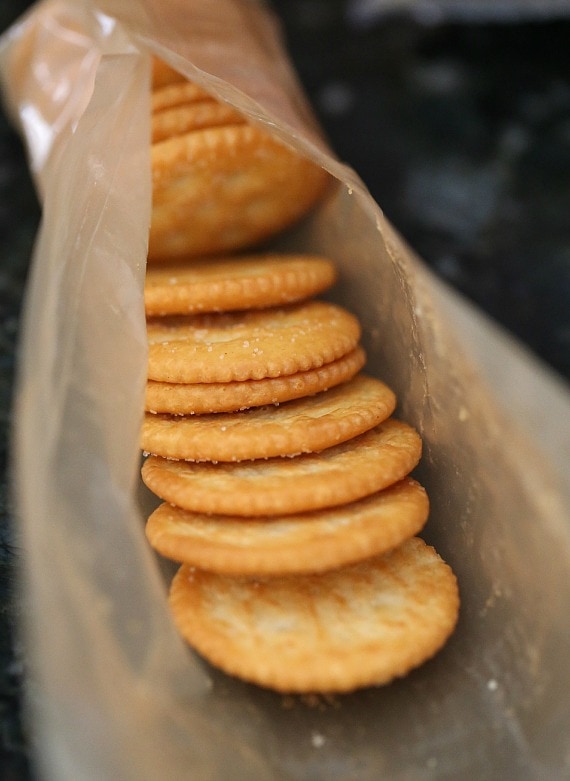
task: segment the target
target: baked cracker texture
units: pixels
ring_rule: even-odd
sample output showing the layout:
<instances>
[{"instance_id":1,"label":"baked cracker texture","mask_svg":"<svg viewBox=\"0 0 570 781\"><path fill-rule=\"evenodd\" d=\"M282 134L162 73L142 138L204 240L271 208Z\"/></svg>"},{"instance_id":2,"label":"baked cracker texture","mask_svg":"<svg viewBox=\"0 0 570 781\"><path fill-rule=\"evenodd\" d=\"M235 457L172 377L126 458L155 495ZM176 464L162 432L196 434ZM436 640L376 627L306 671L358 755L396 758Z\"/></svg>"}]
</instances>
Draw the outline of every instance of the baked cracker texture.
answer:
<instances>
[{"instance_id":1,"label":"baked cracker texture","mask_svg":"<svg viewBox=\"0 0 570 781\"><path fill-rule=\"evenodd\" d=\"M294 152L260 128L247 124L237 124L218 127L211 127L176 136L151 146L151 160L153 183L153 208L149 242L149 262L181 255L204 255L233 251L255 245L287 228L303 217L323 195L329 181L328 176L322 169Z\"/></svg>"},{"instance_id":2,"label":"baked cracker texture","mask_svg":"<svg viewBox=\"0 0 570 781\"><path fill-rule=\"evenodd\" d=\"M356 317L343 308L328 302L312 300L301 304L255 311L153 318L147 321L147 333L149 344L148 378L159 381L186 383L230 382L288 375L320 367L345 355L356 347L360 338L360 323Z\"/></svg>"},{"instance_id":3,"label":"baked cracker texture","mask_svg":"<svg viewBox=\"0 0 570 781\"><path fill-rule=\"evenodd\" d=\"M176 625L187 642L212 664L237 677L284 693L345 692L361 687L381 685L406 674L435 654L449 637L456 623L459 605L457 582L450 568L431 547L415 536L389 553L343 568L320 574L267 579L228 577L183 565L175 577L170 592L170 604Z\"/></svg>"},{"instance_id":4,"label":"baked cracker texture","mask_svg":"<svg viewBox=\"0 0 570 781\"><path fill-rule=\"evenodd\" d=\"M278 456L294 456L303 453L319 452L364 433L389 417L395 408L396 401L395 394L383 382L361 374L351 381L319 394L276 406L267 406L240 412L185 417L146 413L141 431L141 447L143 451L167 458L222 462L272 458Z\"/></svg>"},{"instance_id":5,"label":"baked cracker texture","mask_svg":"<svg viewBox=\"0 0 570 781\"><path fill-rule=\"evenodd\" d=\"M203 414L222 412L232 412L270 404L277 404L309 396L336 386L353 378L364 366L366 359L365 352L360 346L346 355L319 368L280 377L221 383L165 383L148 379L146 387L145 408L150 412L180 415Z\"/></svg>"},{"instance_id":6,"label":"baked cracker texture","mask_svg":"<svg viewBox=\"0 0 570 781\"><path fill-rule=\"evenodd\" d=\"M427 494L421 485L411 478L405 478L393 486L361 500L330 509L293 515L249 518L191 513L167 503L161 504L150 516L145 528L147 537L153 548L167 558L221 574L238 575L274 576L325 571L374 556L390 549L420 532L428 518L429 504Z\"/></svg>"},{"instance_id":7,"label":"baked cracker texture","mask_svg":"<svg viewBox=\"0 0 570 781\"><path fill-rule=\"evenodd\" d=\"M142 468L143 483L164 502L147 518L146 536L157 553L182 564L171 585L169 604L182 637L210 663L249 682L285 693L335 693L384 684L407 673L439 651L455 627L459 606L458 584L449 566L418 537L429 516L427 491L410 476L421 456L422 440L413 427L393 417L397 395L382 382L362 373L366 361L359 319L341 306L314 298L339 280L334 261L299 250L296 254L262 251L260 247L303 218L328 191L330 175L262 128L158 60L153 63L151 159L153 194L148 263L144 294L149 358L141 447L147 456Z\"/></svg>"},{"instance_id":8,"label":"baked cracker texture","mask_svg":"<svg viewBox=\"0 0 570 781\"><path fill-rule=\"evenodd\" d=\"M177 105L171 108L165 108L152 114L151 121L151 139L154 144L175 136L201 129L245 122L242 116L230 106L208 98L194 100L182 105Z\"/></svg>"},{"instance_id":9,"label":"baked cracker texture","mask_svg":"<svg viewBox=\"0 0 570 781\"><path fill-rule=\"evenodd\" d=\"M160 112L174 108L191 104L195 102L211 99L210 94L196 84L183 79L168 81L158 86L152 91L151 98L151 118ZM169 78L164 71L164 79Z\"/></svg>"},{"instance_id":10,"label":"baked cracker texture","mask_svg":"<svg viewBox=\"0 0 570 781\"><path fill-rule=\"evenodd\" d=\"M407 476L418 463L421 453L421 439L415 430L403 422L391 418L370 431L327 450L325 454L308 454L290 458L277 458L231 463L222 463L178 461L149 455L142 466L142 477L147 487L163 500L191 511L246 516L289 514L335 506L359 499L389 486Z\"/></svg>"},{"instance_id":11,"label":"baked cracker texture","mask_svg":"<svg viewBox=\"0 0 570 781\"><path fill-rule=\"evenodd\" d=\"M310 254L259 253L247 255L215 257L204 259L185 258L173 263L150 266L147 270L144 295L146 316L158 316L266 308L291 303L317 295L332 286L337 276L335 265L327 258Z\"/></svg>"}]
</instances>

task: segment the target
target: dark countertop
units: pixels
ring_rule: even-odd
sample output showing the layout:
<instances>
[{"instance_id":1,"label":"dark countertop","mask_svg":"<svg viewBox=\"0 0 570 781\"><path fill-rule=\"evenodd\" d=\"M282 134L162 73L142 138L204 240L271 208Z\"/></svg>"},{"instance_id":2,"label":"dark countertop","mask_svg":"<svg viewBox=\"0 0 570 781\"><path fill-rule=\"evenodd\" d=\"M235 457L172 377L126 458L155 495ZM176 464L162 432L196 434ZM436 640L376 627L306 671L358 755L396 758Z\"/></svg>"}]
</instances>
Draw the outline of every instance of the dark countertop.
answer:
<instances>
[{"instance_id":1,"label":"dark countertop","mask_svg":"<svg viewBox=\"0 0 570 781\"><path fill-rule=\"evenodd\" d=\"M354 28L345 17L347 3L333 0L284 0L273 3L282 18L293 62L336 152L357 170L393 223L434 270L517 336L564 379L570 379L570 109L570 21L555 20L538 23L423 26L409 19L392 17L365 28ZM5 781L30 778L19 706L23 664L14 632L20 607L14 576L19 554L16 529L10 515L6 475L11 392L19 310L39 212L19 138L0 115L0 363L0 774ZM0 6L0 29L5 29L29 3L13 1L9 10Z\"/></svg>"},{"instance_id":2,"label":"dark countertop","mask_svg":"<svg viewBox=\"0 0 570 781\"><path fill-rule=\"evenodd\" d=\"M286 24L290 50L300 76L338 155L353 164L390 220L435 271L523 340L532 350L568 379L570 375L570 226L565 216L570 198L570 21L535 24L425 27L397 17L366 29L351 28L342 16L347 2L277 2Z\"/></svg>"},{"instance_id":3,"label":"dark countertop","mask_svg":"<svg viewBox=\"0 0 570 781\"><path fill-rule=\"evenodd\" d=\"M20 696L23 673L23 663L15 632L20 607L16 579L16 570L20 552L17 531L11 517L7 483L8 443L10 424L10 408L19 316L29 261L39 217L39 210L20 139L8 123L4 115L0 113L0 244L1 248L0 269L0 777L5 781L23 781L29 778L26 744L20 716ZM0 30L4 30L28 4L14 1L7 9L7 3L0 4Z\"/></svg>"}]
</instances>

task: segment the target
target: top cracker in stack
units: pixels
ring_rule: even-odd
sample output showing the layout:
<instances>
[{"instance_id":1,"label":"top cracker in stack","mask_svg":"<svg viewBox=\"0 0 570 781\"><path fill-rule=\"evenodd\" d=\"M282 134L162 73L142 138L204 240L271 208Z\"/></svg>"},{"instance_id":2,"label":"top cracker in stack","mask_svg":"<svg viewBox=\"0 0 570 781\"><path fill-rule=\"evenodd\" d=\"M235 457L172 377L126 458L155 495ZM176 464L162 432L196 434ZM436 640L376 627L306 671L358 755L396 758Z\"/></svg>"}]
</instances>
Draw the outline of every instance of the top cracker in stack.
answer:
<instances>
[{"instance_id":1,"label":"top cracker in stack","mask_svg":"<svg viewBox=\"0 0 570 781\"><path fill-rule=\"evenodd\" d=\"M328 177L320 168L305 160L261 129L248 123L230 107L215 100L194 84L181 80L178 74L164 66L155 70L155 85L152 98L152 142L153 210L149 242L149 261L169 260L177 256L196 256L235 251L258 243L287 228L306 213L323 193Z\"/></svg>"},{"instance_id":2,"label":"top cracker in stack","mask_svg":"<svg viewBox=\"0 0 570 781\"><path fill-rule=\"evenodd\" d=\"M410 475L421 456L421 439L413 428L393 416L397 398L386 384L362 372L365 362L359 321L350 311L316 297L335 283L336 270L329 259L307 254L252 253L252 247L302 218L325 192L328 177L319 169L157 61L154 74L152 154L154 197L145 298L149 344L147 407L141 437L144 482L163 502L147 520L147 537L157 552L182 564L169 590L175 624L191 646L211 663L250 682L285 692L341 692L389 681L410 671L440 649L455 627L459 604L457 582L449 566L417 536L428 518L429 502L425 491Z\"/></svg>"}]
</instances>

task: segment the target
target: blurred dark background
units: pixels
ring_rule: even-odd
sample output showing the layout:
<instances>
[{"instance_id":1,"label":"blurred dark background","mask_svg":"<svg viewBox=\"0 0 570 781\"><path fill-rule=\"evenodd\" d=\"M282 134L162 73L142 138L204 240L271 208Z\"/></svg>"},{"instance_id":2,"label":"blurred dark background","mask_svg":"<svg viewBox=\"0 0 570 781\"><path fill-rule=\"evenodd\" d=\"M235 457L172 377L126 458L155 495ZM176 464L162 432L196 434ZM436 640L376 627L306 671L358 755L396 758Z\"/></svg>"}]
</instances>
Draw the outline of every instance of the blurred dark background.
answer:
<instances>
[{"instance_id":1,"label":"blurred dark background","mask_svg":"<svg viewBox=\"0 0 570 781\"><path fill-rule=\"evenodd\" d=\"M388 217L433 270L515 335L564 381L570 380L570 29L570 7L544 0L539 16L533 1L484 3L473 0L424 0L419 4L398 2L399 13L378 13L383 0L275 0L272 4L281 21L293 63L335 152L357 170ZM19 555L17 530L12 523L6 487L6 471L11 392L20 307L39 212L20 139L0 111L0 741L0 777L5 781L29 779L25 734L19 704L24 664L14 631L20 605L13 574ZM31 4L22 0L0 0L0 30L4 30ZM422 14L404 13L406 7L421 7ZM467 12L478 5L478 14Z\"/></svg>"},{"instance_id":2,"label":"blurred dark background","mask_svg":"<svg viewBox=\"0 0 570 781\"><path fill-rule=\"evenodd\" d=\"M273 4L283 21L293 62L336 152L357 170L390 220L436 272L510 330L562 376L570 378L570 221L566 217L570 201L570 17L549 18L546 12L523 23L494 22L493 4L478 3L488 11L474 16L449 14L450 22L423 24L411 15L368 15L356 22L354 9L375 4L328 0L289 0ZM417 5L453 8L452 0ZM475 6L477 2L462 0L456 7ZM506 4L497 0L495 11Z\"/></svg>"}]
</instances>

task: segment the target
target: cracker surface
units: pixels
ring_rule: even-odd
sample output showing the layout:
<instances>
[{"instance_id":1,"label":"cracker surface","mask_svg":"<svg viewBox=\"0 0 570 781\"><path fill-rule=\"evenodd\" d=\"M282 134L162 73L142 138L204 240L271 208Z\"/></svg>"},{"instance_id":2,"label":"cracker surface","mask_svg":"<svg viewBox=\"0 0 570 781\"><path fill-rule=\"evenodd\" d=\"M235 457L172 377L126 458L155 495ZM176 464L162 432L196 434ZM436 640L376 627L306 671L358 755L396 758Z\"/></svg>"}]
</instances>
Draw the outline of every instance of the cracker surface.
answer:
<instances>
[{"instance_id":1,"label":"cracker surface","mask_svg":"<svg viewBox=\"0 0 570 781\"><path fill-rule=\"evenodd\" d=\"M146 275L144 296L146 316L201 313L264 308L291 303L314 296L330 287L336 280L336 266L328 259L320 256L305 254L258 253L254 255L227 256L207 259L184 259L176 263L160 264L149 267Z\"/></svg>"},{"instance_id":2,"label":"cracker surface","mask_svg":"<svg viewBox=\"0 0 570 781\"><path fill-rule=\"evenodd\" d=\"M341 307L322 301L310 301L304 304L248 312L156 318L148 320L147 327L149 350L148 378L155 380L182 383L205 382L229 382L282 376L313 369L336 360L354 349L360 339L360 325L358 319Z\"/></svg>"},{"instance_id":3,"label":"cracker surface","mask_svg":"<svg viewBox=\"0 0 570 781\"><path fill-rule=\"evenodd\" d=\"M194 131L152 145L151 158L153 181L153 209L149 241L149 260L168 259L178 255L204 255L236 250L257 244L290 226L304 215L325 192L329 176L316 165L300 156L262 130L249 124L234 124Z\"/></svg>"},{"instance_id":4,"label":"cracker surface","mask_svg":"<svg viewBox=\"0 0 570 781\"><path fill-rule=\"evenodd\" d=\"M228 577L183 565L174 579L170 594L170 605L180 633L204 658L229 673L256 684L284 692L345 692L364 686L381 685L406 674L438 651L452 632L457 620L459 598L456 580L450 568L431 547L415 536L389 553L343 568L320 574L267 579Z\"/></svg>"},{"instance_id":5,"label":"cracker surface","mask_svg":"<svg viewBox=\"0 0 570 781\"><path fill-rule=\"evenodd\" d=\"M154 56L152 59L151 79L152 91L156 90L162 87L176 82L185 81L185 77L179 73L162 60Z\"/></svg>"},{"instance_id":6,"label":"cracker surface","mask_svg":"<svg viewBox=\"0 0 570 781\"><path fill-rule=\"evenodd\" d=\"M185 417L146 413L141 431L141 448L146 452L167 458L222 462L272 458L278 456L292 456L304 453L319 452L359 435L380 423L391 415L396 405L395 393L382 382L361 373L351 381L322 393L278 406L267 406L240 412Z\"/></svg>"},{"instance_id":7,"label":"cracker surface","mask_svg":"<svg viewBox=\"0 0 570 781\"><path fill-rule=\"evenodd\" d=\"M364 497L387 487L408 475L418 463L421 453L421 439L415 430L407 424L391 418L370 431L326 451L326 457L320 454L308 454L295 457L227 463L175 461L155 456L148 457L142 467L143 480L149 489L162 499L185 509L198 512L245 516L289 514L335 506Z\"/></svg>"},{"instance_id":8,"label":"cracker surface","mask_svg":"<svg viewBox=\"0 0 570 781\"><path fill-rule=\"evenodd\" d=\"M227 104L219 102L213 99L204 98L194 100L184 104L154 112L151 118L151 140L153 144L175 136L210 127L244 123L244 119L237 111Z\"/></svg>"},{"instance_id":9,"label":"cracker surface","mask_svg":"<svg viewBox=\"0 0 570 781\"><path fill-rule=\"evenodd\" d=\"M168 413L178 415L201 414L221 412L231 412L269 404L276 404L312 395L338 385L351 379L363 368L366 359L365 352L360 346L344 356L319 368L280 377L220 383L165 383L148 379L146 389L146 410L155 413Z\"/></svg>"},{"instance_id":10,"label":"cracker surface","mask_svg":"<svg viewBox=\"0 0 570 781\"><path fill-rule=\"evenodd\" d=\"M429 504L425 490L412 478L406 478L393 486L364 499L331 509L285 516L270 516L254 519L232 516L209 515L188 512L164 502L151 514L146 525L146 534L152 547L167 558L223 574L274 576L288 574L325 571L374 556L394 547L419 532L427 519Z\"/></svg>"},{"instance_id":11,"label":"cracker surface","mask_svg":"<svg viewBox=\"0 0 570 781\"><path fill-rule=\"evenodd\" d=\"M202 88L196 84L188 81L164 64L156 67L155 78L160 79L151 95L151 110L153 115L165 110L199 101L211 99L210 95Z\"/></svg>"},{"instance_id":12,"label":"cracker surface","mask_svg":"<svg viewBox=\"0 0 570 781\"><path fill-rule=\"evenodd\" d=\"M391 417L397 404L394 393L380 381L359 373L365 362L359 319L342 307L313 299L337 280L334 264L314 255L240 254L264 243L301 220L326 193L331 179L324 170L156 58L152 70L152 208L145 296L149 353L145 416L141 436L143 482L164 502L149 518L145 530L150 544L162 555L183 563L171 586L169 602L181 635L212 664L249 682L283 692L334 693L390 682L430 658L449 637L457 621L459 598L455 576L434 550L416 537L428 519L429 503L425 490L410 475L421 457L422 441L413 427Z\"/></svg>"}]
</instances>

